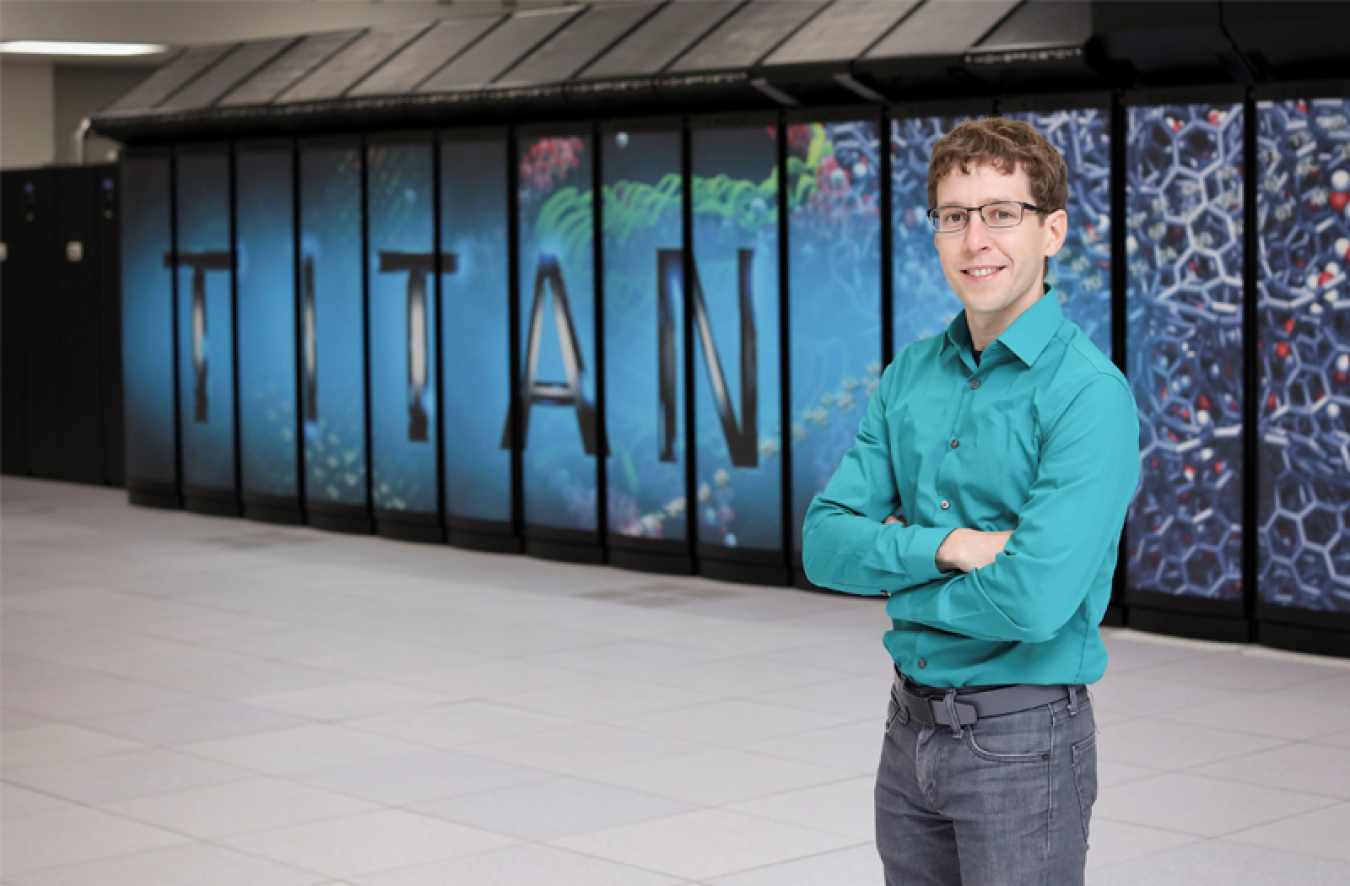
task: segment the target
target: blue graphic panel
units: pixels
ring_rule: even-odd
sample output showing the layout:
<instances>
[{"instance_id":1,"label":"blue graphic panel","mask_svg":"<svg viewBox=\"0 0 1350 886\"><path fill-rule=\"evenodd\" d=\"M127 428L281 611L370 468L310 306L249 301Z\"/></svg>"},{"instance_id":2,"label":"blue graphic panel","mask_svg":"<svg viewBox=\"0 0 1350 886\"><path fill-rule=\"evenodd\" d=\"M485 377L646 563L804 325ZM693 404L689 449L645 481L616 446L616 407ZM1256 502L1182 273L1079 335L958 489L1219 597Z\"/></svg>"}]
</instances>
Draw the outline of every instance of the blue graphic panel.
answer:
<instances>
[{"instance_id":1,"label":"blue graphic panel","mask_svg":"<svg viewBox=\"0 0 1350 886\"><path fill-rule=\"evenodd\" d=\"M521 334L525 520L532 527L597 531L597 458L603 447L595 413L594 237L591 138L572 136L521 139L518 189Z\"/></svg>"},{"instance_id":2,"label":"blue graphic panel","mask_svg":"<svg viewBox=\"0 0 1350 886\"><path fill-rule=\"evenodd\" d=\"M176 484L177 478L175 446L176 436L173 373L173 277L168 262L172 256L171 161L167 154L142 152L130 148L122 153L120 176L122 186L121 207L122 338L127 482L131 489L142 483Z\"/></svg>"},{"instance_id":3,"label":"blue graphic panel","mask_svg":"<svg viewBox=\"0 0 1350 886\"><path fill-rule=\"evenodd\" d=\"M893 235L891 263L893 276L893 347L896 355L914 342L943 332L963 306L946 281L934 242L934 234L926 215L928 208L927 188L929 161L935 143L968 117L918 117L891 120L890 144L892 168L892 215Z\"/></svg>"},{"instance_id":4,"label":"blue graphic panel","mask_svg":"<svg viewBox=\"0 0 1350 886\"><path fill-rule=\"evenodd\" d=\"M822 491L851 445L881 374L881 297L880 139L876 122L857 122L793 125L788 127L789 244L792 426L793 518L794 552L800 554L802 521L813 497Z\"/></svg>"},{"instance_id":5,"label":"blue graphic panel","mask_svg":"<svg viewBox=\"0 0 1350 886\"><path fill-rule=\"evenodd\" d=\"M1335 98L1261 103L1257 114L1260 185L1258 200L1258 330L1261 367L1258 505L1259 594L1267 603L1313 610L1350 612L1350 304L1345 271L1350 255L1350 99Z\"/></svg>"},{"instance_id":6,"label":"blue graphic panel","mask_svg":"<svg viewBox=\"0 0 1350 886\"><path fill-rule=\"evenodd\" d=\"M1135 108L1129 110L1127 160L1128 377L1140 412L1142 478L1127 519L1129 588L1218 600L1241 599L1243 362L1242 279L1243 113L1240 105L1193 104Z\"/></svg>"},{"instance_id":7,"label":"blue graphic panel","mask_svg":"<svg viewBox=\"0 0 1350 886\"><path fill-rule=\"evenodd\" d=\"M372 144L367 148L369 314L373 501L377 508L434 515L438 514L437 463L438 394L436 382L435 323L435 283L438 259L434 249L433 159L430 139L419 143Z\"/></svg>"},{"instance_id":8,"label":"blue graphic panel","mask_svg":"<svg viewBox=\"0 0 1350 886\"><path fill-rule=\"evenodd\" d=\"M1078 325L1104 355L1111 357L1110 226L1111 212L1111 144L1109 111L1092 108L1035 113L1009 114L1010 119L1022 120L1032 125L1056 148L1066 161L1069 191L1067 206L1068 234L1062 250L1051 260L1047 282L1055 286L1065 317Z\"/></svg>"},{"instance_id":9,"label":"blue graphic panel","mask_svg":"<svg viewBox=\"0 0 1350 886\"><path fill-rule=\"evenodd\" d=\"M317 142L303 145L300 152L302 408L305 439L306 498L311 502L363 506L367 503L364 331L360 145L353 142Z\"/></svg>"},{"instance_id":10,"label":"blue graphic panel","mask_svg":"<svg viewBox=\"0 0 1350 886\"><path fill-rule=\"evenodd\" d=\"M780 386L777 145L774 126L695 130L692 136L694 286L696 486L699 547L783 551Z\"/></svg>"},{"instance_id":11,"label":"blue graphic panel","mask_svg":"<svg viewBox=\"0 0 1350 886\"><path fill-rule=\"evenodd\" d=\"M293 198L293 154L289 144L262 148L240 146L236 156L236 206L237 298L239 317L239 412L243 490L245 494L294 497L298 495L295 250Z\"/></svg>"},{"instance_id":12,"label":"blue graphic panel","mask_svg":"<svg viewBox=\"0 0 1350 886\"><path fill-rule=\"evenodd\" d=\"M506 522L512 518L511 453L503 444L503 432L510 404L509 323L508 163L506 138L441 142L441 251L453 255L453 271L448 260L442 264L444 368L445 508L449 517Z\"/></svg>"},{"instance_id":13,"label":"blue graphic panel","mask_svg":"<svg viewBox=\"0 0 1350 886\"><path fill-rule=\"evenodd\" d=\"M609 531L628 536L677 540L687 539L685 453L682 258L682 190L680 133L676 131L610 133L603 142L604 296L605 300L606 420L610 449L607 470Z\"/></svg>"},{"instance_id":14,"label":"blue graphic panel","mask_svg":"<svg viewBox=\"0 0 1350 886\"><path fill-rule=\"evenodd\" d=\"M233 490L235 486L235 434L233 312L230 195L230 159L227 149L213 150L180 150L176 159L177 278L179 371L179 412L184 486L196 489Z\"/></svg>"}]
</instances>

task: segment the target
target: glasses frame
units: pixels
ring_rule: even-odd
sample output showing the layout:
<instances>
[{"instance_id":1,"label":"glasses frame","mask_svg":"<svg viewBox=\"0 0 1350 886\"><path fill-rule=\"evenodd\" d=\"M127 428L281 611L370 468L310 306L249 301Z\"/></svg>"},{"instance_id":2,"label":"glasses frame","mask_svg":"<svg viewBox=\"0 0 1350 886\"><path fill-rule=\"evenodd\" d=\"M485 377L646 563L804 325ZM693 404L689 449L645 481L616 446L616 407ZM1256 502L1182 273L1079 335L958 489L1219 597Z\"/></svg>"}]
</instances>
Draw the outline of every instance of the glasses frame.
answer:
<instances>
[{"instance_id":1,"label":"glasses frame","mask_svg":"<svg viewBox=\"0 0 1350 886\"><path fill-rule=\"evenodd\" d=\"M945 204L928 211L926 215L935 233L958 233L964 231L969 225L971 213L978 214L982 221L989 230L1007 230L1020 226L1025 217L1025 211L1030 210L1037 213L1047 213L1048 210L1026 202L1017 200L1000 200L973 207ZM1015 223L1007 225L992 225L984 215L984 211L988 206L1012 204L1022 207L1023 212ZM957 229L943 231L939 229L939 215L941 211L948 209L961 209L968 213L966 223Z\"/></svg>"}]
</instances>

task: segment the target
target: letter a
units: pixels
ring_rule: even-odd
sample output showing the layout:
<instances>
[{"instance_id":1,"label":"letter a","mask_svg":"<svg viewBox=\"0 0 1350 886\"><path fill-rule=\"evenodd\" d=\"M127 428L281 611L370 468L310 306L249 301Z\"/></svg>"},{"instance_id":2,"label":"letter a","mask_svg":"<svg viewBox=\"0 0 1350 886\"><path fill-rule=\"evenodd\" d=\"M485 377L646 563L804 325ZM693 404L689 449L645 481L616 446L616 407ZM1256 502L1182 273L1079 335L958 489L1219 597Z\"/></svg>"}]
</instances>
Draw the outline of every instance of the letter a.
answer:
<instances>
[{"instance_id":1,"label":"letter a","mask_svg":"<svg viewBox=\"0 0 1350 886\"><path fill-rule=\"evenodd\" d=\"M530 413L535 404L573 407L575 411L585 454L597 455L597 414L593 403L586 398L582 386L585 368L562 273L554 256L541 253L536 275L522 385L521 446L523 450L528 436ZM567 379L563 382L542 382L537 379L538 361L544 321L544 302L550 289L552 293L555 324ZM509 448L511 444L511 427L509 417L502 438L501 448ZM608 455L607 442L604 455Z\"/></svg>"}]
</instances>

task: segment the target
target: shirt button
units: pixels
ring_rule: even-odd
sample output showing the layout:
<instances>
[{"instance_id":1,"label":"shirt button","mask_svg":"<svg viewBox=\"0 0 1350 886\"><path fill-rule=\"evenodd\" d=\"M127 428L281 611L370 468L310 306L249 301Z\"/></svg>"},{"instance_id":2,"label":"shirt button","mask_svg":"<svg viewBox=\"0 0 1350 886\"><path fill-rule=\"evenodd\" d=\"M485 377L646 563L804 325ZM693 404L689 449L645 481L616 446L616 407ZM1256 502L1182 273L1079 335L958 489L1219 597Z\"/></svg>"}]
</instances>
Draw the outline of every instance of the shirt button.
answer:
<instances>
[{"instance_id":1,"label":"shirt button","mask_svg":"<svg viewBox=\"0 0 1350 886\"><path fill-rule=\"evenodd\" d=\"M919 659L917 664L920 669L926 668L927 663L925 659Z\"/></svg>"},{"instance_id":2,"label":"shirt button","mask_svg":"<svg viewBox=\"0 0 1350 886\"><path fill-rule=\"evenodd\" d=\"M943 500L940 504L941 509L945 510L950 508L949 501Z\"/></svg>"},{"instance_id":3,"label":"shirt button","mask_svg":"<svg viewBox=\"0 0 1350 886\"><path fill-rule=\"evenodd\" d=\"M979 388L980 384L979 380L971 380L970 385L970 389L974 390Z\"/></svg>"},{"instance_id":4,"label":"shirt button","mask_svg":"<svg viewBox=\"0 0 1350 886\"><path fill-rule=\"evenodd\" d=\"M953 439L950 444L952 449L958 448L959 444L959 440Z\"/></svg>"}]
</instances>

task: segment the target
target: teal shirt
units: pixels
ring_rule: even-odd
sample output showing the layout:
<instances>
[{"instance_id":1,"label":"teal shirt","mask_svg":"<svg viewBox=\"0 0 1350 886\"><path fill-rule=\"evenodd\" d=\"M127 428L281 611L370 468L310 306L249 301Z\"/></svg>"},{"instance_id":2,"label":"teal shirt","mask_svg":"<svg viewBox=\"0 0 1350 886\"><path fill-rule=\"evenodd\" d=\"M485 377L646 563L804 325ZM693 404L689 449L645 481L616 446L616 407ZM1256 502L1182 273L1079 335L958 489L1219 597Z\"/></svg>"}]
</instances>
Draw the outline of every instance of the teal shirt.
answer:
<instances>
[{"instance_id":1,"label":"teal shirt","mask_svg":"<svg viewBox=\"0 0 1350 886\"><path fill-rule=\"evenodd\" d=\"M1124 377L1075 324L1064 318L1056 294L1050 290L987 347L977 368L964 310L942 334L911 344L888 366L861 422L855 442L823 492L813 500L805 519L803 559L807 576L817 585L857 594L886 595L892 627L883 640L895 663L916 681L934 687L1090 683L1101 678L1108 658L1098 630L1109 600L1120 535L1141 468L1136 404ZM934 555L955 527L989 531L1015 530L993 564L967 573L938 571ZM881 521L902 509L908 525Z\"/></svg>"}]
</instances>

